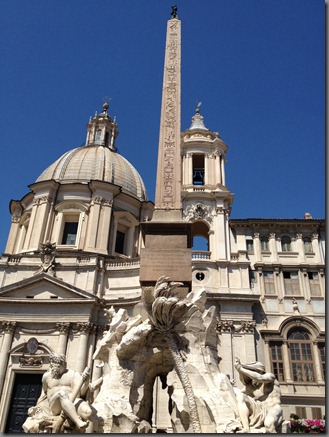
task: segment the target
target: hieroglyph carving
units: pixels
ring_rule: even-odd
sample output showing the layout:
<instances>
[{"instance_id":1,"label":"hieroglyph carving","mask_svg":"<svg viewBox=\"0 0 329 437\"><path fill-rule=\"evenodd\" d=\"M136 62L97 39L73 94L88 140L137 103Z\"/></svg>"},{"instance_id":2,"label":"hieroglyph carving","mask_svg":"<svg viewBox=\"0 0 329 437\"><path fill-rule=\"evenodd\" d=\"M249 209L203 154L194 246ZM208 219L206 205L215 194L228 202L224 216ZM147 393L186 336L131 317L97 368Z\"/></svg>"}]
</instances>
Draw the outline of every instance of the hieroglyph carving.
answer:
<instances>
[{"instance_id":1,"label":"hieroglyph carving","mask_svg":"<svg viewBox=\"0 0 329 437\"><path fill-rule=\"evenodd\" d=\"M177 150L177 142L179 142L179 132L180 128L179 124L180 76L180 22L176 19L172 19L169 23L167 38L165 73L164 83L162 123L163 123L162 139L159 151L162 155L162 168L161 172L163 180L163 184L162 195L160 200L162 206L170 207L174 207L177 201L175 190L175 181L178 175L176 174L178 170L177 165L176 154L180 152Z\"/></svg>"}]
</instances>

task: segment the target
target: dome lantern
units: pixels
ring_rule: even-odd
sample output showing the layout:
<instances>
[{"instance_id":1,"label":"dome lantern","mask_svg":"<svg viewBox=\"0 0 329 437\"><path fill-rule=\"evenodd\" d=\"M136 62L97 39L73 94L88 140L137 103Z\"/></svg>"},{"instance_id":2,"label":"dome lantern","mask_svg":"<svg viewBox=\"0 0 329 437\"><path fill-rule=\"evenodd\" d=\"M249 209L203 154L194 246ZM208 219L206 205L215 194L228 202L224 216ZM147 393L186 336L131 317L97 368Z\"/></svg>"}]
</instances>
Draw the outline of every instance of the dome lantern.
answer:
<instances>
[{"instance_id":1,"label":"dome lantern","mask_svg":"<svg viewBox=\"0 0 329 437\"><path fill-rule=\"evenodd\" d=\"M119 133L117 127L116 118L112 119L108 113L109 104L106 101L103 105L103 111L98 115L96 111L94 118L90 117L89 121L87 125L87 129L86 146L104 146L110 149L115 152L117 151L115 144L116 139Z\"/></svg>"}]
</instances>

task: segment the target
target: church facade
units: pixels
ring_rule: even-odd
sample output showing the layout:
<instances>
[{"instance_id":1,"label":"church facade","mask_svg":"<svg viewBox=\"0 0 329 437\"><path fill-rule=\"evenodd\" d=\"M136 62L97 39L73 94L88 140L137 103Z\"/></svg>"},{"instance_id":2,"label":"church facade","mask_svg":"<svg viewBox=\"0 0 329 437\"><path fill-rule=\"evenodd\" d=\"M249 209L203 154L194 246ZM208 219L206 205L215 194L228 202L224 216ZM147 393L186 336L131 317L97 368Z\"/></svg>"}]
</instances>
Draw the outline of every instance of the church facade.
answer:
<instances>
[{"instance_id":1,"label":"church facade","mask_svg":"<svg viewBox=\"0 0 329 437\"><path fill-rule=\"evenodd\" d=\"M158 205L148 200L142 178L131 164L117 152L118 125L108 112L108 105L104 104L101 113L88 120L85 145L67 152L49 167L29 186L30 190L22 199L9 202L12 220L6 248L0 259L0 394L0 432L20 432L29 407L34 405L41 389L41 376L48 369L50 352L66 354L69 367L81 372L88 365L91 369L92 381L102 374L102 363L91 358L108 322L103 312L112 306L116 309L125 308L131 316L142 314L140 272L141 254L145 246L145 224L151 221ZM238 387L240 383L233 363L236 356L244 362L261 361L279 380L282 393L282 403L285 420L293 413L302 418L322 419L325 413L325 224L323 219L314 219L307 212L303 218L289 219L264 219L260 218L230 219L233 198L225 179L225 163L227 148L218 132L210 130L197 107L190 126L179 135L179 166L181 174L179 208L182 221L189 224L191 231L191 289L206 289L208 307L215 305L217 313L216 335L219 339L220 371L235 379ZM170 421L165 412L166 397L157 383L154 392L153 429L170 432ZM165 156L168 173L172 162L169 151Z\"/></svg>"}]
</instances>

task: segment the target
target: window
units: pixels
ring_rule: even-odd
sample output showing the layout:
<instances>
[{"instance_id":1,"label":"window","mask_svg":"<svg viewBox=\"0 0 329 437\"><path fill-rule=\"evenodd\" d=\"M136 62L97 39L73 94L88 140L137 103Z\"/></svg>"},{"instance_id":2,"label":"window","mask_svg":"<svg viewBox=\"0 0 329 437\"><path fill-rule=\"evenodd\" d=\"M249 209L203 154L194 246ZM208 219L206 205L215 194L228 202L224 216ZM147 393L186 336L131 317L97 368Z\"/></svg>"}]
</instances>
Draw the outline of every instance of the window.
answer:
<instances>
[{"instance_id":1,"label":"window","mask_svg":"<svg viewBox=\"0 0 329 437\"><path fill-rule=\"evenodd\" d=\"M281 243L282 251L285 252L290 252L291 250L291 238L287 236L285 236L281 238Z\"/></svg>"},{"instance_id":2,"label":"window","mask_svg":"<svg viewBox=\"0 0 329 437\"><path fill-rule=\"evenodd\" d=\"M129 258L137 256L137 243L136 228L139 224L138 220L130 213L125 211L114 211L114 223L115 225L112 229L109 244L109 250L111 254L120 254L124 256Z\"/></svg>"},{"instance_id":3,"label":"window","mask_svg":"<svg viewBox=\"0 0 329 437\"><path fill-rule=\"evenodd\" d=\"M80 236L83 225L84 216L87 209L87 205L81 202L74 202L71 200L66 200L56 205L55 210L58 218L55 221L51 239L51 241L57 241L59 246L65 244L67 249L78 249L81 243Z\"/></svg>"},{"instance_id":4,"label":"window","mask_svg":"<svg viewBox=\"0 0 329 437\"><path fill-rule=\"evenodd\" d=\"M322 419L322 412L321 407L311 407L312 417L313 420L317 420Z\"/></svg>"},{"instance_id":5,"label":"window","mask_svg":"<svg viewBox=\"0 0 329 437\"><path fill-rule=\"evenodd\" d=\"M78 222L73 222L69 221L71 222L65 222L64 227L62 240L61 244L68 245L75 245L76 241L78 226Z\"/></svg>"},{"instance_id":6,"label":"window","mask_svg":"<svg viewBox=\"0 0 329 437\"><path fill-rule=\"evenodd\" d=\"M246 240L247 252L249 254L254 254L254 246L253 241L252 239L248 239Z\"/></svg>"},{"instance_id":7,"label":"window","mask_svg":"<svg viewBox=\"0 0 329 437\"><path fill-rule=\"evenodd\" d=\"M309 334L305 331L299 328L291 330L288 336L288 342L290 357L291 366L293 381L298 382L315 382L314 369L312 351L312 345Z\"/></svg>"},{"instance_id":8,"label":"window","mask_svg":"<svg viewBox=\"0 0 329 437\"><path fill-rule=\"evenodd\" d=\"M303 239L304 247L305 254L306 253L312 253L313 251L312 243L311 238L307 237Z\"/></svg>"},{"instance_id":9,"label":"window","mask_svg":"<svg viewBox=\"0 0 329 437\"><path fill-rule=\"evenodd\" d=\"M320 296L321 294L320 289L319 278L318 273L314 272L308 272L308 275L310 287L310 292L311 296Z\"/></svg>"},{"instance_id":10,"label":"window","mask_svg":"<svg viewBox=\"0 0 329 437\"><path fill-rule=\"evenodd\" d=\"M273 275L273 272L263 272L264 278L265 294L275 294L274 273Z\"/></svg>"},{"instance_id":11,"label":"window","mask_svg":"<svg viewBox=\"0 0 329 437\"><path fill-rule=\"evenodd\" d=\"M109 132L106 132L105 135L105 146L109 146Z\"/></svg>"},{"instance_id":12,"label":"window","mask_svg":"<svg viewBox=\"0 0 329 437\"><path fill-rule=\"evenodd\" d=\"M299 285L298 272L283 272L284 283L285 289L285 294L288 295L295 295L300 294L300 289Z\"/></svg>"},{"instance_id":13,"label":"window","mask_svg":"<svg viewBox=\"0 0 329 437\"><path fill-rule=\"evenodd\" d=\"M322 366L322 372L324 381L325 380L326 372L326 363L325 348L325 344L323 343L319 343L318 346L319 349Z\"/></svg>"},{"instance_id":14,"label":"window","mask_svg":"<svg viewBox=\"0 0 329 437\"><path fill-rule=\"evenodd\" d=\"M296 411L296 415L301 419L305 419L307 417L306 414L306 407L299 407L297 406L295 407Z\"/></svg>"},{"instance_id":15,"label":"window","mask_svg":"<svg viewBox=\"0 0 329 437\"><path fill-rule=\"evenodd\" d=\"M195 251L209 251L209 228L204 222L200 221L197 221L192 224L192 250Z\"/></svg>"},{"instance_id":16,"label":"window","mask_svg":"<svg viewBox=\"0 0 329 437\"><path fill-rule=\"evenodd\" d=\"M120 231L117 231L116 237L115 250L116 253L124 254L124 247L125 237L125 233Z\"/></svg>"},{"instance_id":17,"label":"window","mask_svg":"<svg viewBox=\"0 0 329 437\"><path fill-rule=\"evenodd\" d=\"M204 251L208 251L209 249L208 244L208 240L206 237L200 236L193 236L193 245L192 250Z\"/></svg>"},{"instance_id":18,"label":"window","mask_svg":"<svg viewBox=\"0 0 329 437\"><path fill-rule=\"evenodd\" d=\"M273 342L271 343L270 344L270 350L272 367L272 371L275 376L279 382L285 380L283 363L282 350L282 343Z\"/></svg>"},{"instance_id":19,"label":"window","mask_svg":"<svg viewBox=\"0 0 329 437\"><path fill-rule=\"evenodd\" d=\"M255 271L249 269L249 276L250 288L253 288L255 283L256 283L256 280Z\"/></svg>"},{"instance_id":20,"label":"window","mask_svg":"<svg viewBox=\"0 0 329 437\"><path fill-rule=\"evenodd\" d=\"M269 243L268 238L264 236L265 237L261 237L261 251L264 252L269 251Z\"/></svg>"},{"instance_id":21,"label":"window","mask_svg":"<svg viewBox=\"0 0 329 437\"><path fill-rule=\"evenodd\" d=\"M101 144L101 136L102 132L101 129L100 129L96 131L95 142L97 144Z\"/></svg>"},{"instance_id":22,"label":"window","mask_svg":"<svg viewBox=\"0 0 329 437\"><path fill-rule=\"evenodd\" d=\"M198 281L202 281L205 277L204 273L202 272L197 272L195 276Z\"/></svg>"},{"instance_id":23,"label":"window","mask_svg":"<svg viewBox=\"0 0 329 437\"><path fill-rule=\"evenodd\" d=\"M204 185L204 155L198 154L193 154L193 185Z\"/></svg>"}]
</instances>

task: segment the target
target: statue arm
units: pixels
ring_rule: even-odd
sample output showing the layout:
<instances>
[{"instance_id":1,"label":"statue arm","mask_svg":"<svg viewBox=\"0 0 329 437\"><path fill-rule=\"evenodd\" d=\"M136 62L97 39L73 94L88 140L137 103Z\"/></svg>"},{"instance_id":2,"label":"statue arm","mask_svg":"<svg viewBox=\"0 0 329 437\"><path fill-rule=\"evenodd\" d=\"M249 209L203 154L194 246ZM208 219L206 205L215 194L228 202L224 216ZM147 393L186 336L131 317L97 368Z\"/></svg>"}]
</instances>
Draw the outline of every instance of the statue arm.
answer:
<instances>
[{"instance_id":1,"label":"statue arm","mask_svg":"<svg viewBox=\"0 0 329 437\"><path fill-rule=\"evenodd\" d=\"M85 371L81 374L79 372L75 371L74 370L74 374L72 378L71 391L73 393L77 391L79 387L81 387L77 395L79 397L84 398L89 388L89 373Z\"/></svg>"},{"instance_id":2,"label":"statue arm","mask_svg":"<svg viewBox=\"0 0 329 437\"><path fill-rule=\"evenodd\" d=\"M243 365L242 365L239 371L242 374L252 379L253 380L260 382L265 383L273 382L275 380L275 376L271 373L260 374L260 373L253 371L249 369L244 368Z\"/></svg>"}]
</instances>

